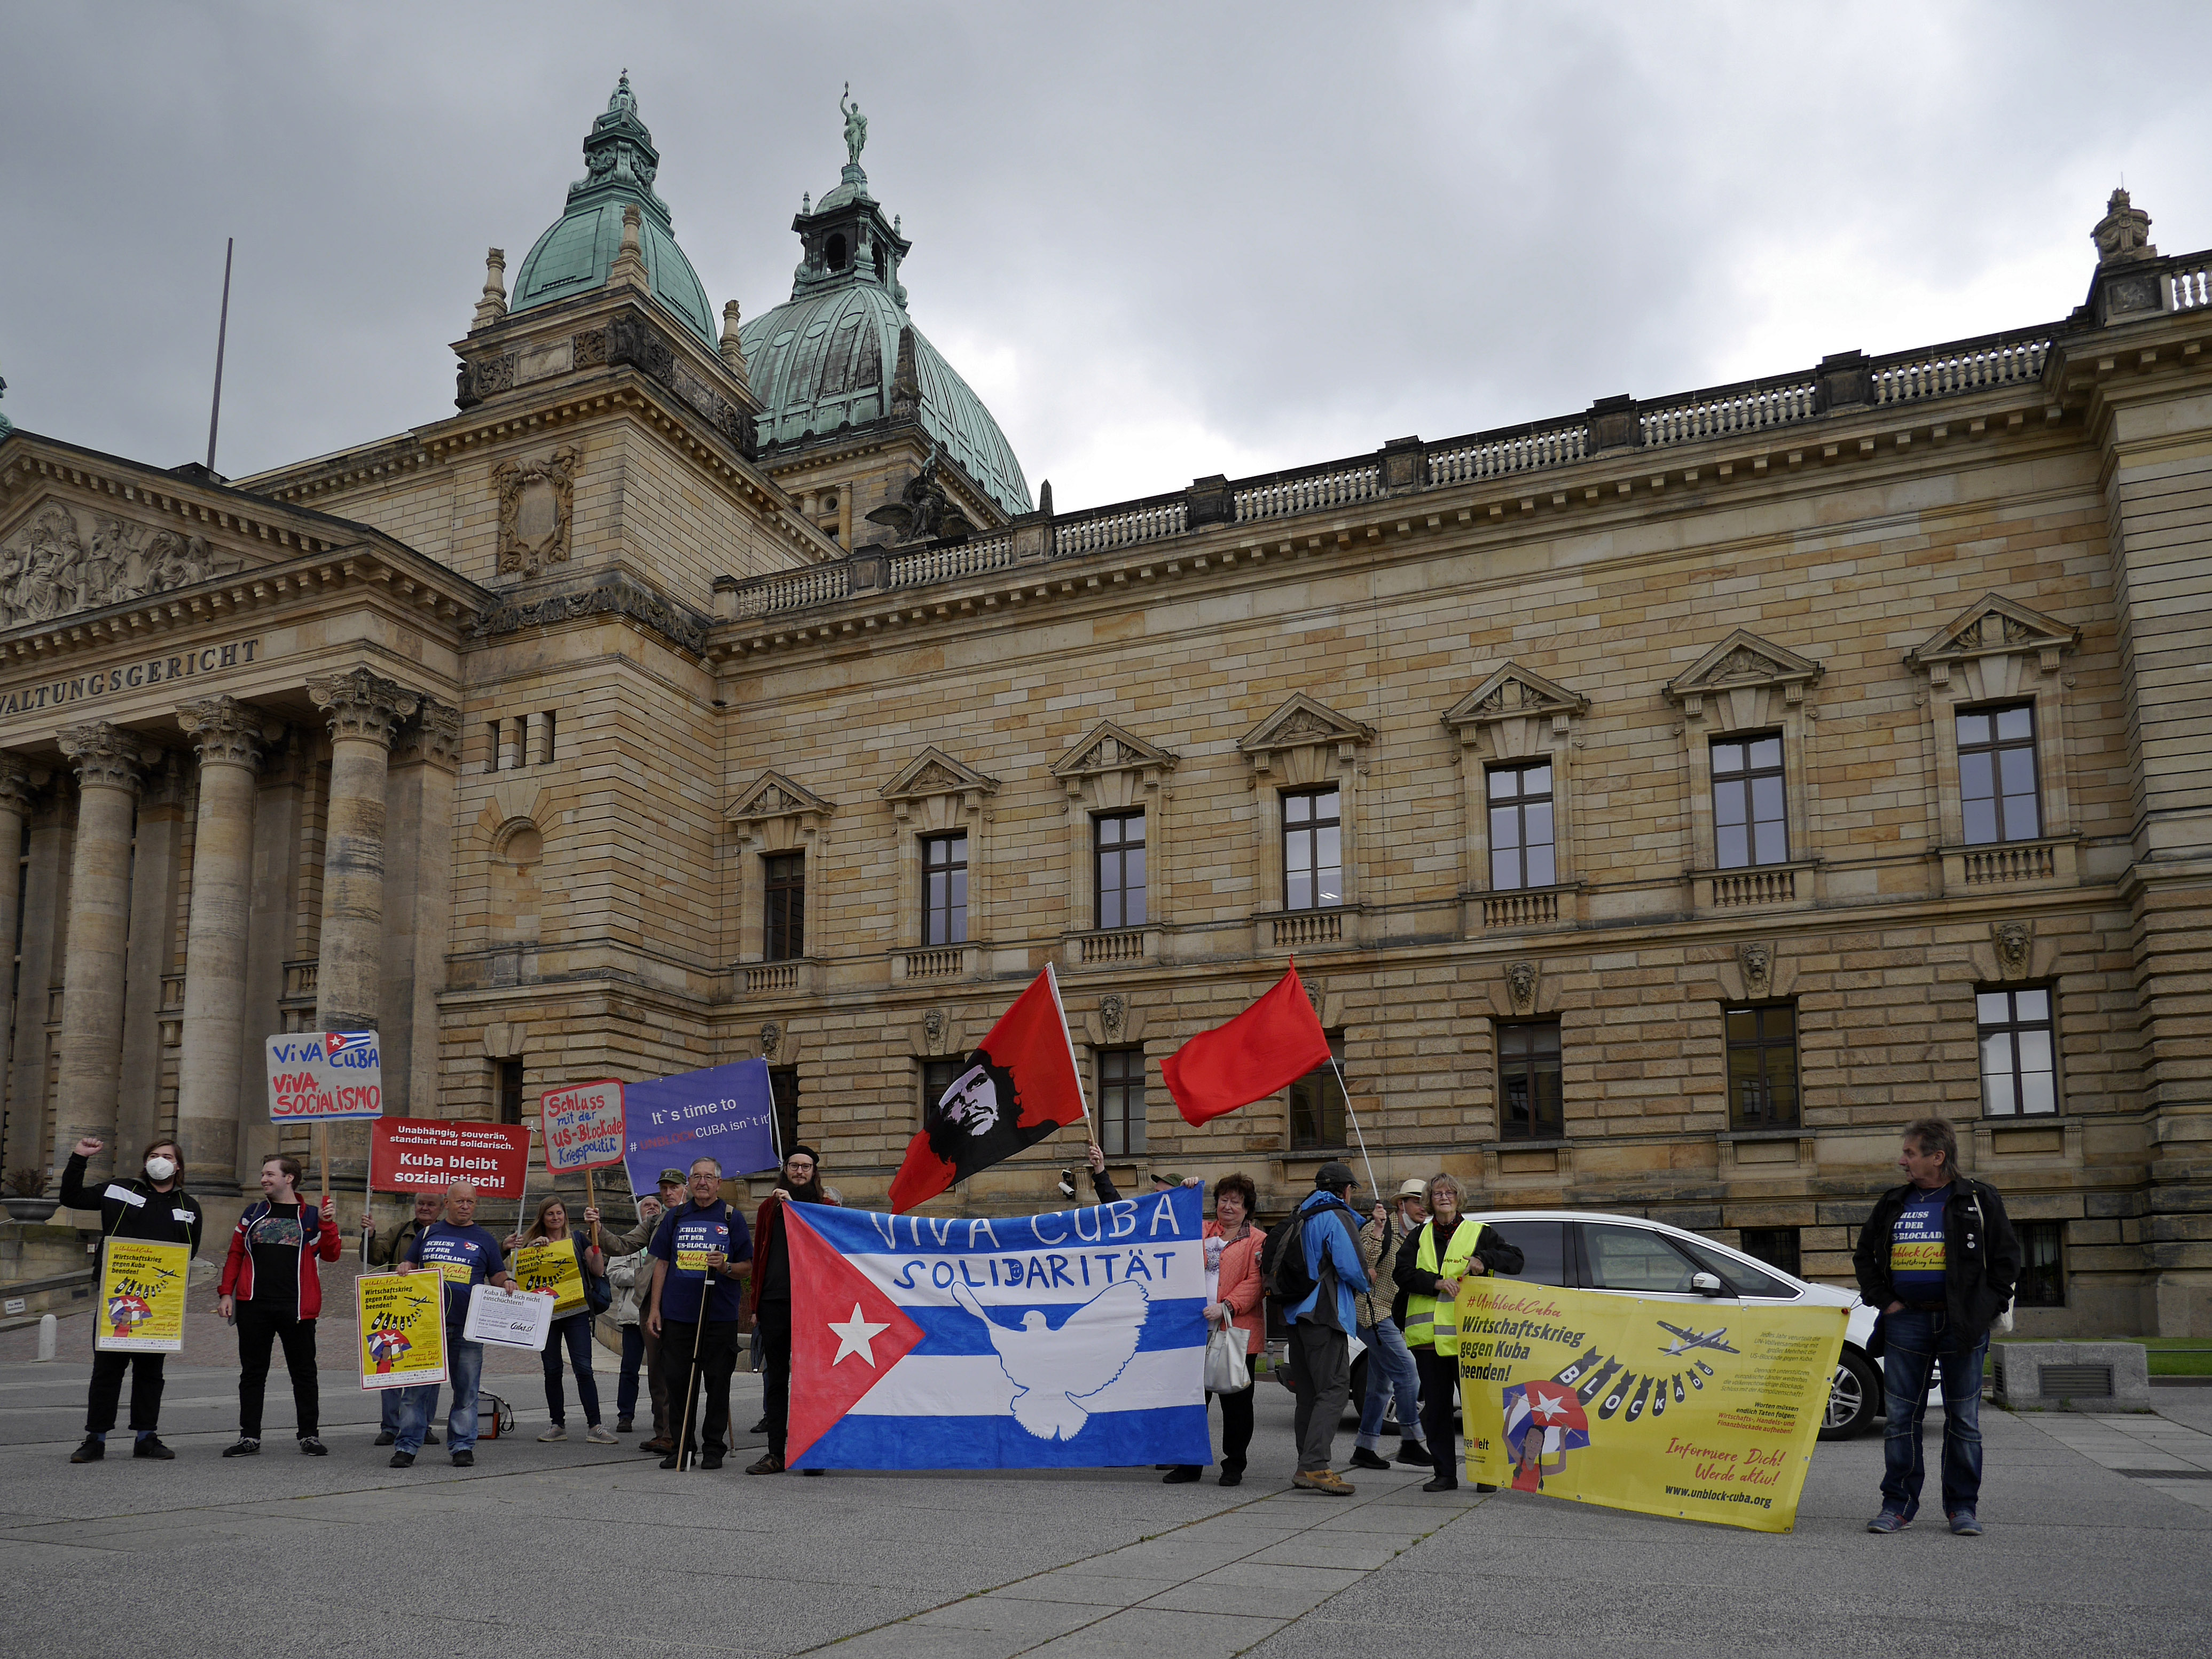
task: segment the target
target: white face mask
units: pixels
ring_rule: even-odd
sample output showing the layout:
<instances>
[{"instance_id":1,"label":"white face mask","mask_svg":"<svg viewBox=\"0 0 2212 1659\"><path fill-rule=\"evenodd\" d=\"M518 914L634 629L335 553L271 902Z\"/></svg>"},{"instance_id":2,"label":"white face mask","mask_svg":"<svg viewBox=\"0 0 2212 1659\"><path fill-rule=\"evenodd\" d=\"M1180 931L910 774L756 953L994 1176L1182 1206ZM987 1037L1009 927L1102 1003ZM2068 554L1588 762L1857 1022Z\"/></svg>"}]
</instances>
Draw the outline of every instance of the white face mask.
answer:
<instances>
[{"instance_id":1,"label":"white face mask","mask_svg":"<svg viewBox=\"0 0 2212 1659\"><path fill-rule=\"evenodd\" d=\"M155 1156L147 1160L144 1167L148 1176L156 1182L167 1181L176 1174L177 1164L167 1157Z\"/></svg>"}]
</instances>

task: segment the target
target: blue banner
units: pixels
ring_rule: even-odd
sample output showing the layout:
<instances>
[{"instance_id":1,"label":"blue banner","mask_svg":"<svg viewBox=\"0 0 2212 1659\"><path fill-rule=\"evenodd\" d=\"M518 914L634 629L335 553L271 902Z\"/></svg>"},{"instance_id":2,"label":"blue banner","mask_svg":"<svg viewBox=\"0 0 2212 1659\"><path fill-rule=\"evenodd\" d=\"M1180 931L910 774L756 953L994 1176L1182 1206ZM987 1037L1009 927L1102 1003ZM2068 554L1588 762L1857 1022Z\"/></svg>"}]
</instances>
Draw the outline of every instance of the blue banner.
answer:
<instances>
[{"instance_id":1,"label":"blue banner","mask_svg":"<svg viewBox=\"0 0 2212 1659\"><path fill-rule=\"evenodd\" d=\"M757 1059L625 1085L626 1141L623 1161L633 1194L653 1194L659 1170L671 1167L686 1170L698 1158L717 1158L726 1177L776 1168L780 1162L775 1141L773 1101L767 1060Z\"/></svg>"}]
</instances>

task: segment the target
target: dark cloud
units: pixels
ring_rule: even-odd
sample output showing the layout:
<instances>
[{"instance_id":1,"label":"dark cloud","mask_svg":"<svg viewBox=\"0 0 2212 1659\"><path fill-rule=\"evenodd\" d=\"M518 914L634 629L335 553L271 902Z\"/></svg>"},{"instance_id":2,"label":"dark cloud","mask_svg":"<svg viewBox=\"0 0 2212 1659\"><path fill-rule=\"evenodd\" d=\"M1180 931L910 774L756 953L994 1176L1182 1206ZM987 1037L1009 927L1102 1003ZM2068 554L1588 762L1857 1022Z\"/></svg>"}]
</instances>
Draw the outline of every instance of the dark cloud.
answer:
<instances>
[{"instance_id":1,"label":"dark cloud","mask_svg":"<svg viewBox=\"0 0 2212 1659\"><path fill-rule=\"evenodd\" d=\"M1066 507L1172 489L1204 472L1249 472L1571 411L1614 391L1651 396L1805 365L1832 349L1889 349L2059 318L2080 301L2092 264L2087 232L2123 171L2168 252L2212 243L2199 87L2212 17L2201 8L1323 5L1259 5L427 6L15 7L0 80L10 255L0 267L0 367L20 425L166 465L202 453L224 235L239 238L221 468L234 475L383 435L451 410L452 341L465 331L489 243L520 258L559 211L587 124L626 65L665 160L659 185L715 305L735 296L750 314L787 297L799 192L830 188L843 160L835 100L848 78L871 118L871 185L916 243L905 270L915 319L993 406L1027 467Z\"/></svg>"}]
</instances>

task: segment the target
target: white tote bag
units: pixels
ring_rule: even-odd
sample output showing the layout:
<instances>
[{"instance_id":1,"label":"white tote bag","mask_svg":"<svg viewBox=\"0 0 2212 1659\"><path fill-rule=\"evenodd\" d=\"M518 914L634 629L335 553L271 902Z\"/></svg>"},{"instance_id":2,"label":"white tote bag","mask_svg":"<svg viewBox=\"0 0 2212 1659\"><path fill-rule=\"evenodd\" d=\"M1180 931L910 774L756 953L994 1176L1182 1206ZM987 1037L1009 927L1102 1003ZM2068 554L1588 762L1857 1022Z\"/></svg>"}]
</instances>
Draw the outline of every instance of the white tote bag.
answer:
<instances>
[{"instance_id":1,"label":"white tote bag","mask_svg":"<svg viewBox=\"0 0 2212 1659\"><path fill-rule=\"evenodd\" d=\"M1246 1361L1246 1333L1232 1325L1215 1328L1208 1341L1204 1366L1204 1384L1208 1392L1227 1395L1242 1391L1250 1387L1250 1375Z\"/></svg>"}]
</instances>

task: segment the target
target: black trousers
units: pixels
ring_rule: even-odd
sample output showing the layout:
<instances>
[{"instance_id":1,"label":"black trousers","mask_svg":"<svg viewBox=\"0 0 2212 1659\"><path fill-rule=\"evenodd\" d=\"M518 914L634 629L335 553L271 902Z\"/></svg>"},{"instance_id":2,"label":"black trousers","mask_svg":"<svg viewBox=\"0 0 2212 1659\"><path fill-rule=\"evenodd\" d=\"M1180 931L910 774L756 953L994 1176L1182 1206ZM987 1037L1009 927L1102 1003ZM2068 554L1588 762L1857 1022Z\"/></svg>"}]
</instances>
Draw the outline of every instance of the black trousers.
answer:
<instances>
[{"instance_id":1,"label":"black trousers","mask_svg":"<svg viewBox=\"0 0 2212 1659\"><path fill-rule=\"evenodd\" d=\"M787 1437L791 1356L792 1306L788 1300L763 1300L757 1310L755 1340L760 1346L764 1410L768 1423L769 1449L779 1459L784 1457Z\"/></svg>"},{"instance_id":2,"label":"black trousers","mask_svg":"<svg viewBox=\"0 0 2212 1659\"><path fill-rule=\"evenodd\" d=\"M156 1428L164 1382L163 1363L167 1355L161 1352L98 1352L94 1356L88 1400L87 1433L105 1434L114 1427L125 1370L132 1371L130 1425L134 1431L153 1432Z\"/></svg>"},{"instance_id":3,"label":"black trousers","mask_svg":"<svg viewBox=\"0 0 2212 1659\"><path fill-rule=\"evenodd\" d=\"M1414 1346L1410 1349L1415 1359L1420 1383L1422 1428L1431 1453L1433 1472L1437 1477L1457 1480L1460 1472L1457 1443L1459 1425L1455 1392L1458 1382L1459 1362L1456 1355L1438 1355L1433 1346Z\"/></svg>"},{"instance_id":4,"label":"black trousers","mask_svg":"<svg viewBox=\"0 0 2212 1659\"><path fill-rule=\"evenodd\" d=\"M727 1450L730 1384L736 1364L738 1328L736 1321L709 1321L703 1324L664 1321L660 1341L663 1369L667 1379L672 1443L680 1429L684 1432L678 1450L701 1449L719 1455ZM697 1364L695 1370L693 1356L695 1340L697 1346ZM695 1400L695 1389L703 1393L703 1401Z\"/></svg>"},{"instance_id":5,"label":"black trousers","mask_svg":"<svg viewBox=\"0 0 2212 1659\"><path fill-rule=\"evenodd\" d=\"M314 1320L265 1312L251 1301L234 1304L241 1370L239 1384L240 1437L257 1440L261 1437L264 1398L275 1343L281 1341L295 1400L297 1437L304 1440L319 1435L319 1391Z\"/></svg>"},{"instance_id":6,"label":"black trousers","mask_svg":"<svg viewBox=\"0 0 2212 1659\"><path fill-rule=\"evenodd\" d=\"M1255 1388L1249 1386L1241 1391L1228 1394L1209 1393L1208 1399L1219 1402L1223 1421L1221 1468L1225 1473L1241 1474L1245 1468L1248 1449L1254 1431ZM1250 1376L1252 1360L1249 1352L1243 1357L1247 1376ZM1195 1470L1203 1466L1178 1466L1186 1470Z\"/></svg>"}]
</instances>

